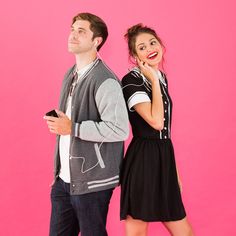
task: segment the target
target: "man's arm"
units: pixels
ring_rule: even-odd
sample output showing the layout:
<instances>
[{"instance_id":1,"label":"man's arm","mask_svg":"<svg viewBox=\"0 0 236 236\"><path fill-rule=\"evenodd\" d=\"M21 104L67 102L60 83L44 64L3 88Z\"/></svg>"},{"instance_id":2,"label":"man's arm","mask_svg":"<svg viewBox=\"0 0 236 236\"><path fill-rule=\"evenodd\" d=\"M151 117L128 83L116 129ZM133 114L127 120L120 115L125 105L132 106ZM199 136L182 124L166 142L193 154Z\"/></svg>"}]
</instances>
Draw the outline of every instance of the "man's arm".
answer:
<instances>
[{"instance_id":1,"label":"man's arm","mask_svg":"<svg viewBox=\"0 0 236 236\"><path fill-rule=\"evenodd\" d=\"M127 111L123 95L122 89L120 85L116 80L112 79L108 79L102 83L98 89L95 98L98 110L100 114L101 121L97 122L90 120L84 121L80 123L72 123L72 128L71 135L81 138L82 140L98 142L113 142L122 141L128 138L129 132L129 124Z\"/></svg>"}]
</instances>

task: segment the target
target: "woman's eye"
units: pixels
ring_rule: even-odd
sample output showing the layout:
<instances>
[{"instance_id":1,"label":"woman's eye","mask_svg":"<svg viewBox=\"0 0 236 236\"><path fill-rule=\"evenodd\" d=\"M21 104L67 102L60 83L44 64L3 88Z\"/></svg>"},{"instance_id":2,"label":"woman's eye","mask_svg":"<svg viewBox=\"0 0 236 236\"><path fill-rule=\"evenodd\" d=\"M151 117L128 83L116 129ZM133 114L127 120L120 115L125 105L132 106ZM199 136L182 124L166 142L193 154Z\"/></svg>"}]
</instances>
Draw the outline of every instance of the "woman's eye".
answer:
<instances>
[{"instance_id":1,"label":"woman's eye","mask_svg":"<svg viewBox=\"0 0 236 236\"><path fill-rule=\"evenodd\" d=\"M157 42L156 41L152 41L151 44L151 45L155 45Z\"/></svg>"},{"instance_id":2,"label":"woman's eye","mask_svg":"<svg viewBox=\"0 0 236 236\"><path fill-rule=\"evenodd\" d=\"M145 48L145 46L143 46L138 49L140 50L144 50Z\"/></svg>"}]
</instances>

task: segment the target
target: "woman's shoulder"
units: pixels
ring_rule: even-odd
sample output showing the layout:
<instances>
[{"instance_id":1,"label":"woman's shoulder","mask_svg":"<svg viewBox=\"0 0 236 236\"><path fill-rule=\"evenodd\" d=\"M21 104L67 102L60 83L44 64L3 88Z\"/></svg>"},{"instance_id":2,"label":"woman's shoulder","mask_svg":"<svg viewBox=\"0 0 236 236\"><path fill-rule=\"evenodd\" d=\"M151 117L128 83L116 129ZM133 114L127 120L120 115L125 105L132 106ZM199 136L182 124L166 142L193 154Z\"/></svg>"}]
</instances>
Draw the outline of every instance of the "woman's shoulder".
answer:
<instances>
[{"instance_id":1,"label":"woman's shoulder","mask_svg":"<svg viewBox=\"0 0 236 236\"><path fill-rule=\"evenodd\" d=\"M121 81L122 83L122 85L126 85L131 83L134 84L140 84L141 81L142 83L143 78L142 80L142 76L138 69L134 68L132 69L123 77Z\"/></svg>"}]
</instances>

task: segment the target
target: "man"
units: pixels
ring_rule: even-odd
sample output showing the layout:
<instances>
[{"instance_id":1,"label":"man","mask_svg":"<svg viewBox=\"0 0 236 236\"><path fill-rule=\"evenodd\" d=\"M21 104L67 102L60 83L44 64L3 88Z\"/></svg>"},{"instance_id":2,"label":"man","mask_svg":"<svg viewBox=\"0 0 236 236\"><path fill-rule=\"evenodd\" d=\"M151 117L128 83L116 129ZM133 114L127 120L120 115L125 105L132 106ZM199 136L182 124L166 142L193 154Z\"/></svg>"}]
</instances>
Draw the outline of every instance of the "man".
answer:
<instances>
[{"instance_id":1,"label":"man","mask_svg":"<svg viewBox=\"0 0 236 236\"><path fill-rule=\"evenodd\" d=\"M119 184L119 169L123 154L123 142L128 136L128 117L125 103L121 87L113 72L97 57L97 52L105 42L108 35L107 27L103 20L93 14L87 13L80 13L73 18L70 35L68 41L68 50L75 55L76 63L67 73L63 82L62 87L59 105L60 110L56 110L58 117L45 116L50 132L57 134L57 140L55 156L55 182L52 187L51 195L52 209L50 227L50 236L72 236L76 235L80 232L82 236L103 236L107 235L106 226L106 221L109 204L113 189Z\"/></svg>"}]
</instances>

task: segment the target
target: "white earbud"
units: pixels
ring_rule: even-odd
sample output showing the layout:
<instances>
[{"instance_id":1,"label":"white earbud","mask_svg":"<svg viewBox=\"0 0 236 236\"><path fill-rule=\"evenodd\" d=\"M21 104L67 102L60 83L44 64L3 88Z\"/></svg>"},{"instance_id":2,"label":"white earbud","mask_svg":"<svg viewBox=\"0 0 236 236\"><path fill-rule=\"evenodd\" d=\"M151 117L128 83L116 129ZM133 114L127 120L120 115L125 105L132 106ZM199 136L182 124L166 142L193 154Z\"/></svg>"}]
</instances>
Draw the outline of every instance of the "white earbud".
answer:
<instances>
[{"instance_id":1,"label":"white earbud","mask_svg":"<svg viewBox=\"0 0 236 236\"><path fill-rule=\"evenodd\" d=\"M94 46L97 46L98 45L98 41L95 41Z\"/></svg>"}]
</instances>

